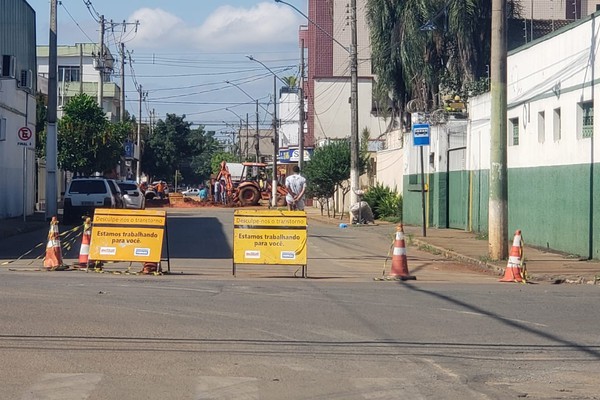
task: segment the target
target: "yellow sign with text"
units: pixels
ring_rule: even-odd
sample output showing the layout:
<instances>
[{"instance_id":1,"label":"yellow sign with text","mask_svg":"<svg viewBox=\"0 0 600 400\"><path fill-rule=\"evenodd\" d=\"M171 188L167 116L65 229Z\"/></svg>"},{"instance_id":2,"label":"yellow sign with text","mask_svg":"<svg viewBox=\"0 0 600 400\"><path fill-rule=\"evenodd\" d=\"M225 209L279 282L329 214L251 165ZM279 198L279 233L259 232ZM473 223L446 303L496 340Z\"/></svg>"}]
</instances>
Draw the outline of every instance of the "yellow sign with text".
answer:
<instances>
[{"instance_id":1,"label":"yellow sign with text","mask_svg":"<svg viewBox=\"0 0 600 400\"><path fill-rule=\"evenodd\" d=\"M94 213L89 257L91 260L108 261L124 261L161 262L162 247L166 221L166 211L140 210L96 209Z\"/></svg>"},{"instance_id":2,"label":"yellow sign with text","mask_svg":"<svg viewBox=\"0 0 600 400\"><path fill-rule=\"evenodd\" d=\"M305 211L254 210L253 210L237 210L234 214L233 264L262 264L307 265L307 220Z\"/></svg>"}]
</instances>

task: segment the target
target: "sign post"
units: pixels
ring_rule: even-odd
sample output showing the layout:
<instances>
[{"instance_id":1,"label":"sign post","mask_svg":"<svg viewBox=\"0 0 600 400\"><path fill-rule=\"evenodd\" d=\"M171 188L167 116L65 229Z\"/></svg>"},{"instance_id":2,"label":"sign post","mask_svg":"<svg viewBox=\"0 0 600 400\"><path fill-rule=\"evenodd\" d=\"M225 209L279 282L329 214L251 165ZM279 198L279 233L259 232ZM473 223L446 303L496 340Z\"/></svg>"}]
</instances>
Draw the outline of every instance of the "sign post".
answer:
<instances>
[{"instance_id":1,"label":"sign post","mask_svg":"<svg viewBox=\"0 0 600 400\"><path fill-rule=\"evenodd\" d=\"M430 144L430 124L413 124L412 130L413 134L413 145L420 148L420 157L421 179L422 220L422 229L423 237L426 237L426 219L425 196L425 183L424 164L424 160L423 147Z\"/></svg>"},{"instance_id":2,"label":"sign post","mask_svg":"<svg viewBox=\"0 0 600 400\"><path fill-rule=\"evenodd\" d=\"M17 146L22 147L23 149L23 202L23 221L26 221L27 193L27 148L34 148L33 139L33 132L29 127L25 126L19 129L17 133Z\"/></svg>"}]
</instances>

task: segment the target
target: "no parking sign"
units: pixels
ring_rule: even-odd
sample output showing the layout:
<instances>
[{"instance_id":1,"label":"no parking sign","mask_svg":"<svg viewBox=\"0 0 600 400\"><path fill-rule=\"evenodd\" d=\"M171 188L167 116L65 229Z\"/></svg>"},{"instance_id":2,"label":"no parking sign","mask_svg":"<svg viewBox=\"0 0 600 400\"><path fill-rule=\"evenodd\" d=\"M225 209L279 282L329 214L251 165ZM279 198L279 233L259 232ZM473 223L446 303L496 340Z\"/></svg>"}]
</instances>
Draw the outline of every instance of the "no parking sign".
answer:
<instances>
[{"instance_id":1,"label":"no parking sign","mask_svg":"<svg viewBox=\"0 0 600 400\"><path fill-rule=\"evenodd\" d=\"M33 147L33 134L32 130L28 127L21 127L18 131L17 145L19 146L28 147Z\"/></svg>"}]
</instances>

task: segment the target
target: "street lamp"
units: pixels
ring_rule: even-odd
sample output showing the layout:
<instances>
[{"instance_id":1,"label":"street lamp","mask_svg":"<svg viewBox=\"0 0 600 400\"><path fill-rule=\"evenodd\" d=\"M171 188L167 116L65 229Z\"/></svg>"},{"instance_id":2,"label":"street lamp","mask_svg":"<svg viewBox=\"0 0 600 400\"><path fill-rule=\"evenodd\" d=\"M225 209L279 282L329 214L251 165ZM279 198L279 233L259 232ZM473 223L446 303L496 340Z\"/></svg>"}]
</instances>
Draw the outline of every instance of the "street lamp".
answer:
<instances>
[{"instance_id":1,"label":"street lamp","mask_svg":"<svg viewBox=\"0 0 600 400\"><path fill-rule=\"evenodd\" d=\"M259 110L258 112L259 104L259 100L255 99L240 86L237 84L230 81L225 81L225 83L229 84L235 87L243 93L249 98L255 102L256 106L256 123L255 138L255 142L256 162L260 162L260 148L259 125ZM268 114L269 112L264 106L260 105L260 107L264 109Z\"/></svg>"},{"instance_id":2,"label":"street lamp","mask_svg":"<svg viewBox=\"0 0 600 400\"><path fill-rule=\"evenodd\" d=\"M273 102L274 106L273 117L273 129L274 133L273 140L273 160L272 183L271 206L276 209L277 205L277 160L279 153L279 142L277 112L277 81L278 79L286 84L284 80L279 77L267 66L263 63L251 56L246 56L249 60L257 62L269 71L273 76Z\"/></svg>"},{"instance_id":3,"label":"street lamp","mask_svg":"<svg viewBox=\"0 0 600 400\"><path fill-rule=\"evenodd\" d=\"M226 111L229 111L240 119L240 135L238 135L239 147L239 154L241 157L243 153L241 143L241 131L243 122L243 118L238 114L234 111L226 107ZM249 139L248 118L248 114L246 114L246 139L245 152L246 160L248 157L248 147Z\"/></svg>"},{"instance_id":4,"label":"street lamp","mask_svg":"<svg viewBox=\"0 0 600 400\"><path fill-rule=\"evenodd\" d=\"M350 183L351 187L350 194L350 205L358 203L359 178L360 174L359 167L359 146L358 123L358 69L357 46L356 0L350 0L350 6L351 14L350 18L351 32L351 44L349 49L337 40L328 32L321 27L301 11L293 5L281 0L273 0L277 3L285 4L293 9L309 21L313 25L346 51L349 53L350 61L351 85L351 132L350 136L351 156L351 160ZM315 57L312 54L308 56Z\"/></svg>"}]
</instances>

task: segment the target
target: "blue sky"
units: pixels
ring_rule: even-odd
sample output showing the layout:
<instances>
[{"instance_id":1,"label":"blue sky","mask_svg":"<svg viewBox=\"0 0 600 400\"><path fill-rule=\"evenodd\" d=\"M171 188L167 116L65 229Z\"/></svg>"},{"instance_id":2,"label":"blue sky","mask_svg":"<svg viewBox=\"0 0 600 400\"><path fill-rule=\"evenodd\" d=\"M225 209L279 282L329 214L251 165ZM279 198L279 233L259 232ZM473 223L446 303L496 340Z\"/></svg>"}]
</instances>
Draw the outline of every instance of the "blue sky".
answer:
<instances>
[{"instance_id":1,"label":"blue sky","mask_svg":"<svg viewBox=\"0 0 600 400\"><path fill-rule=\"evenodd\" d=\"M138 114L138 95L135 88L136 83L149 93L143 108L143 119L146 120L148 111L155 109L157 117L163 119L166 113L185 114L188 121L205 125L207 130L225 131L232 130L231 124L239 125L239 116L243 118L249 113L251 125L255 120L255 106L251 98L261 101L260 116L261 124L269 125L271 117L261 107L267 108L273 89L273 77L265 68L244 56L251 55L265 64L281 77L297 75L300 55L297 32L299 26L308 22L290 7L265 0L61 0L58 6L58 44L66 45L99 40L98 16L103 15L107 21L132 23L139 21L137 32L131 24L124 33L120 25L106 31L105 40L116 58L118 42L124 42L133 62L126 66L126 108L131 113ZM50 4L48 0L26 0L36 12L38 44L44 45L48 43L49 12ZM306 13L308 0L286 0ZM114 81L118 83L120 70L116 70Z\"/></svg>"}]
</instances>

